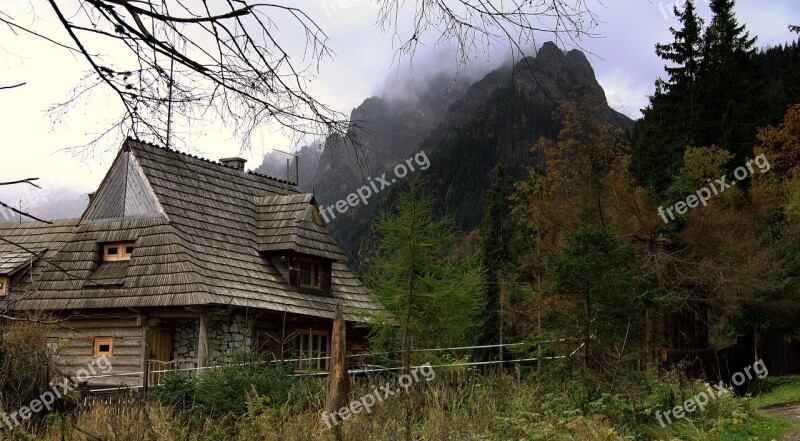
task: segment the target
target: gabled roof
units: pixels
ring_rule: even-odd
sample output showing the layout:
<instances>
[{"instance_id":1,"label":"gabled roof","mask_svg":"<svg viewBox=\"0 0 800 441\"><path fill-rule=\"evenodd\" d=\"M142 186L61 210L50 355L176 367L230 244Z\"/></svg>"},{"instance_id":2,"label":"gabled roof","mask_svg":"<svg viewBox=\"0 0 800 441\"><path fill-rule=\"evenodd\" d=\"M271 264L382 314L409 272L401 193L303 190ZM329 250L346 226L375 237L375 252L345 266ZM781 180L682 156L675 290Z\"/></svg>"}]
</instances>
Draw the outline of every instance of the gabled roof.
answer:
<instances>
[{"instance_id":1,"label":"gabled roof","mask_svg":"<svg viewBox=\"0 0 800 441\"><path fill-rule=\"evenodd\" d=\"M344 254L324 227L308 216L314 202L312 195L300 194L295 185L259 174L237 170L218 163L130 139L125 143L107 176L81 220L63 220L52 225L36 222L0 223L0 237L27 247L46 248L43 258L33 264L33 273L22 278L8 297L17 309L64 309L167 306L226 305L259 308L322 317L333 317L337 304L354 313L347 318L356 319L362 311L383 309L345 264ZM301 291L289 285L265 253L274 250L291 250L334 260L330 293ZM100 243L135 241L131 259L122 263L100 261ZM21 251L19 247L0 240L0 256Z\"/></svg>"},{"instance_id":2,"label":"gabled roof","mask_svg":"<svg viewBox=\"0 0 800 441\"><path fill-rule=\"evenodd\" d=\"M334 260L346 261L346 257L324 226L317 223L316 203L312 194L295 194L293 195L269 196L256 198L255 202L259 209L259 228L258 237L261 251L282 251L287 250Z\"/></svg>"}]
</instances>

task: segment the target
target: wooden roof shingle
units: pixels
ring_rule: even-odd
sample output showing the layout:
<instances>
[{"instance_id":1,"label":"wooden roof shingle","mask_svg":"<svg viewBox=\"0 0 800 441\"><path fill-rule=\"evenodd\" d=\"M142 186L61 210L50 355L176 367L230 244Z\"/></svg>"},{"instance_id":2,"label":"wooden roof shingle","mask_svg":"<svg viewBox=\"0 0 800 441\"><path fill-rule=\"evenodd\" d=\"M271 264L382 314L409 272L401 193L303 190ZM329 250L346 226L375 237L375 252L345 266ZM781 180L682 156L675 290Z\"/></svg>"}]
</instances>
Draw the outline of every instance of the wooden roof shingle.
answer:
<instances>
[{"instance_id":1,"label":"wooden roof shingle","mask_svg":"<svg viewBox=\"0 0 800 441\"><path fill-rule=\"evenodd\" d=\"M6 301L16 309L51 309L224 305L265 309L328 318L334 317L337 304L344 306L348 320L359 320L365 312L384 309L348 268L344 254L325 228L315 222L313 195L300 193L294 184L257 174L234 169L218 163L134 140L128 139L83 218L57 221L50 225L38 222L0 223L0 250L0 273L23 259L30 266L31 251L42 258L33 261L32 270L15 280ZM333 260L331 292L316 294L290 286L264 252L290 250ZM134 240L134 250L130 261L101 263L101 243Z\"/></svg>"}]
</instances>

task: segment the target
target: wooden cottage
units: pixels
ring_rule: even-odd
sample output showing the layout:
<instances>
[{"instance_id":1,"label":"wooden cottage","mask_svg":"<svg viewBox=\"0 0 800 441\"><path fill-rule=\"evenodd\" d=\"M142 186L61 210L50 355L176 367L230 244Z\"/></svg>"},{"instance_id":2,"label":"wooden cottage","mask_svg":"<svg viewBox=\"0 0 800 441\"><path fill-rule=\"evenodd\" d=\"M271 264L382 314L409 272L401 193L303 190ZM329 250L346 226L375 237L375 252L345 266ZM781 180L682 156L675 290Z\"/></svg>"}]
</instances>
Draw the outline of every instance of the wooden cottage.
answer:
<instances>
[{"instance_id":1,"label":"wooden cottage","mask_svg":"<svg viewBox=\"0 0 800 441\"><path fill-rule=\"evenodd\" d=\"M115 376L91 380L93 386L142 385L145 369L206 366L244 347L256 348L286 359L297 359L298 370L326 370L332 319L338 306L342 306L348 325L348 347L356 351L364 346L364 331L352 326L383 307L346 266L346 258L325 227L312 194L302 194L290 183L244 170L244 159L234 158L214 162L128 138L81 218L52 222L0 222L0 272L0 295L8 311L43 311L66 320L49 336L60 364L72 373L90 364L95 357L109 356Z\"/></svg>"}]
</instances>

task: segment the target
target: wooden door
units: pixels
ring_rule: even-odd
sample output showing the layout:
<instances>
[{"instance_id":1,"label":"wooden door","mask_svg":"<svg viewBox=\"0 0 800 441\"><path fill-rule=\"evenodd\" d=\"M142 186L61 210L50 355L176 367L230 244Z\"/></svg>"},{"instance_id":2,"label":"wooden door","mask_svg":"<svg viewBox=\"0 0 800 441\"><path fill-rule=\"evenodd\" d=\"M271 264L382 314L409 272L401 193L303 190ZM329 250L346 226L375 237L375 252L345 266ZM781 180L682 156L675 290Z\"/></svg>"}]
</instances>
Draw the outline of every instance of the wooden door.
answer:
<instances>
[{"instance_id":1,"label":"wooden door","mask_svg":"<svg viewBox=\"0 0 800 441\"><path fill-rule=\"evenodd\" d=\"M150 335L150 359L160 361L167 362L172 360L173 352L173 333L171 329L157 328L152 328Z\"/></svg>"},{"instance_id":2,"label":"wooden door","mask_svg":"<svg viewBox=\"0 0 800 441\"><path fill-rule=\"evenodd\" d=\"M174 338L172 329L158 328L151 328L149 345L150 347L149 362L150 377L149 381L150 385L158 385L166 373L165 371L170 370L176 366L171 366L173 354L173 340Z\"/></svg>"}]
</instances>

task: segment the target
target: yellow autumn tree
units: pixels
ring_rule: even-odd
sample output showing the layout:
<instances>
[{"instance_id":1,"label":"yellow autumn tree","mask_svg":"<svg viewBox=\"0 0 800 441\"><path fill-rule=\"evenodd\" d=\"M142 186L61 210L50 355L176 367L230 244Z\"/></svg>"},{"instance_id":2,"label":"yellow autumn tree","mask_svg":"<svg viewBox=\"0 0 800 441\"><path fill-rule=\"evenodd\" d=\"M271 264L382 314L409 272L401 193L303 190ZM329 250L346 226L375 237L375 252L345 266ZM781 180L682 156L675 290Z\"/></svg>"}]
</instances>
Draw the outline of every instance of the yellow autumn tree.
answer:
<instances>
[{"instance_id":1,"label":"yellow autumn tree","mask_svg":"<svg viewBox=\"0 0 800 441\"><path fill-rule=\"evenodd\" d=\"M543 295L554 282L547 275L545 260L563 251L567 238L571 233L587 228L606 232L614 237L615 241L623 245L633 241L630 237L646 235L657 226L656 209L642 188L637 187L630 169L630 148L624 132L610 123L605 103L594 92L582 90L573 93L570 100L561 105L555 115L562 120L562 127L555 140L540 139L532 148L533 155L542 159L540 163L528 169L528 178L516 183L514 212L518 225L524 228L528 251L522 257L515 282L530 287L528 300L518 302L514 310L522 329L533 324L539 327L541 317L545 316L545 322L557 323L565 334L583 332L588 324L584 319L584 303L573 296Z\"/></svg>"}]
</instances>

